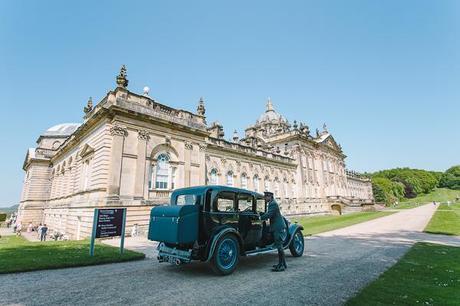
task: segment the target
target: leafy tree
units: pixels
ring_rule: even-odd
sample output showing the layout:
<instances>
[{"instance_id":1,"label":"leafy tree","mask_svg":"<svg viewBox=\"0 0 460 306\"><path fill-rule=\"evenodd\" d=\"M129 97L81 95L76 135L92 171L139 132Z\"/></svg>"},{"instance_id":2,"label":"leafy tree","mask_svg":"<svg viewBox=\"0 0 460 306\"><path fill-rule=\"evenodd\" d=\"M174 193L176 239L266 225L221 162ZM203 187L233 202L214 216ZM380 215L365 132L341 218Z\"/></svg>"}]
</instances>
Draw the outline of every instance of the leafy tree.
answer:
<instances>
[{"instance_id":1,"label":"leafy tree","mask_svg":"<svg viewBox=\"0 0 460 306\"><path fill-rule=\"evenodd\" d=\"M386 205L390 205L395 202L398 201L404 197L405 188L403 184L399 182L394 182L387 178L383 177L376 177L372 179L372 183L374 196L376 201L385 203Z\"/></svg>"},{"instance_id":2,"label":"leafy tree","mask_svg":"<svg viewBox=\"0 0 460 306\"><path fill-rule=\"evenodd\" d=\"M429 171L415 169L405 168L397 168L395 169L385 170L374 173L373 177L376 178L377 177L386 178L392 181L401 183L404 187L404 197L409 198L413 198L420 194L428 193L438 186L439 182L438 175L435 174Z\"/></svg>"},{"instance_id":3,"label":"leafy tree","mask_svg":"<svg viewBox=\"0 0 460 306\"><path fill-rule=\"evenodd\" d=\"M460 190L460 165L456 166L454 166L448 169L442 176L439 185L441 187L448 188L456 190Z\"/></svg>"}]
</instances>

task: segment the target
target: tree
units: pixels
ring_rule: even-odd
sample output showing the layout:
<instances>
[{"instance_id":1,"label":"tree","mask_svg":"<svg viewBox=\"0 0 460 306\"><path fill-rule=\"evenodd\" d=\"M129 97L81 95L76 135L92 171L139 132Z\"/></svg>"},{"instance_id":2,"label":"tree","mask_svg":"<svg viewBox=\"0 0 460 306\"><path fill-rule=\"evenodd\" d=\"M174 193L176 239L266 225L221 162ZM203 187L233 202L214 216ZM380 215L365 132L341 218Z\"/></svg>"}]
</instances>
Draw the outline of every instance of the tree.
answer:
<instances>
[{"instance_id":1,"label":"tree","mask_svg":"<svg viewBox=\"0 0 460 306\"><path fill-rule=\"evenodd\" d=\"M409 198L413 198L420 194L428 193L438 186L439 182L438 176L436 174L429 171L416 169L404 168L397 168L395 169L385 170L374 173L373 177L379 177L386 178L392 181L401 183L404 187L404 197Z\"/></svg>"},{"instance_id":2,"label":"tree","mask_svg":"<svg viewBox=\"0 0 460 306\"><path fill-rule=\"evenodd\" d=\"M454 166L450 168L443 174L439 183L439 186L442 187L456 190L460 190L460 165L456 166Z\"/></svg>"},{"instance_id":3,"label":"tree","mask_svg":"<svg viewBox=\"0 0 460 306\"><path fill-rule=\"evenodd\" d=\"M376 201L385 203L386 205L390 205L397 201L398 201L404 197L405 188L403 184L399 182L394 182L387 178L383 177L376 177L372 179L372 183L374 196Z\"/></svg>"}]
</instances>

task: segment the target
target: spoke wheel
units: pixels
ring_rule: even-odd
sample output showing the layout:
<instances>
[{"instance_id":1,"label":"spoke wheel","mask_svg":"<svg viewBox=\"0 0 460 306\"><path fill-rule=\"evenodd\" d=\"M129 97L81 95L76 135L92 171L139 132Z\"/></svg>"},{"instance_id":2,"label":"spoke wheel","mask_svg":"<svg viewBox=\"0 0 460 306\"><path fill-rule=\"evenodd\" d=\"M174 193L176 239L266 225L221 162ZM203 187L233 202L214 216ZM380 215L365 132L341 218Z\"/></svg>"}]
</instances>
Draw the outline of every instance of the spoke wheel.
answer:
<instances>
[{"instance_id":1,"label":"spoke wheel","mask_svg":"<svg viewBox=\"0 0 460 306\"><path fill-rule=\"evenodd\" d=\"M289 247L291 253L293 257L299 257L303 255L305 245L304 241L304 237L301 231L299 229L294 235L294 236Z\"/></svg>"},{"instance_id":2,"label":"spoke wheel","mask_svg":"<svg viewBox=\"0 0 460 306\"><path fill-rule=\"evenodd\" d=\"M218 274L222 275L226 275L230 274L235 270L239 260L239 245L237 240L235 236L230 234L222 237L218 242L215 249L213 256L213 270Z\"/></svg>"}]
</instances>

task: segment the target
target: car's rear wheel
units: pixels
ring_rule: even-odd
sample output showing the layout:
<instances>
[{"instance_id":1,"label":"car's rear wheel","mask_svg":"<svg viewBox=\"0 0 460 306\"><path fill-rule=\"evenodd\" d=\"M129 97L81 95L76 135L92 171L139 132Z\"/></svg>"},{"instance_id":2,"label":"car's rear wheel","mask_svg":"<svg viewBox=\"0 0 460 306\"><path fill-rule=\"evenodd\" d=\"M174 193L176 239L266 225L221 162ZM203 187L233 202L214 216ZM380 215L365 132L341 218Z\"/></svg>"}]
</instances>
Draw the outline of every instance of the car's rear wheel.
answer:
<instances>
[{"instance_id":1,"label":"car's rear wheel","mask_svg":"<svg viewBox=\"0 0 460 306\"><path fill-rule=\"evenodd\" d=\"M239 260L239 244L237 239L234 235L228 234L220 238L217 244L213 255L212 264L213 270L218 274L223 275L227 275L231 274L235 270Z\"/></svg>"},{"instance_id":2,"label":"car's rear wheel","mask_svg":"<svg viewBox=\"0 0 460 306\"><path fill-rule=\"evenodd\" d=\"M305 245L304 244L304 237L301 231L299 229L294 235L294 236L289 247L291 253L293 257L299 257L303 255Z\"/></svg>"}]
</instances>

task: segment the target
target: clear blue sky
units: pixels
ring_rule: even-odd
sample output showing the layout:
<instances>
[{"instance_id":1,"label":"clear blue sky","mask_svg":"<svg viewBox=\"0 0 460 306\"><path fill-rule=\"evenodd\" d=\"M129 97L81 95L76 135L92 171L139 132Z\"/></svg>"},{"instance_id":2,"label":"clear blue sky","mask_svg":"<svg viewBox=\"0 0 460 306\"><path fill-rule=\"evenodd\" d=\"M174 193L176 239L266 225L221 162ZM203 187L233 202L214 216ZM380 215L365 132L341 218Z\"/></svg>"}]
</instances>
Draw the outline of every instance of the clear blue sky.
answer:
<instances>
[{"instance_id":1,"label":"clear blue sky","mask_svg":"<svg viewBox=\"0 0 460 306\"><path fill-rule=\"evenodd\" d=\"M168 105L194 111L200 96L205 96L208 121L218 120L223 124L228 138L235 127L242 134L244 128L253 123L264 110L267 97L271 97L277 110L291 120L305 121L314 130L325 122L348 156L347 167L360 171L372 171L384 168L405 166L437 170L444 170L454 164L459 164L460 72L460 1L399 1L195 1L31 1L5 0L0 2L0 72L1 130L0 207L18 203L23 176L22 164L28 147L33 147L39 134L54 124L81 121L83 107L90 95L96 102L115 86L114 79L121 64L127 64L130 90L141 93L144 85L151 86L151 95Z\"/></svg>"}]
</instances>

